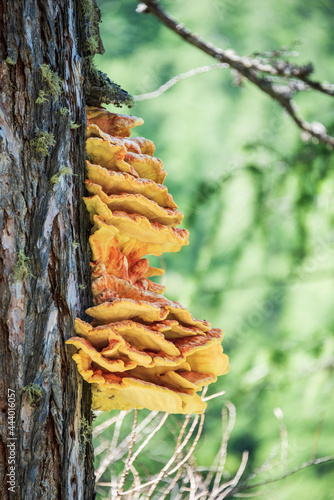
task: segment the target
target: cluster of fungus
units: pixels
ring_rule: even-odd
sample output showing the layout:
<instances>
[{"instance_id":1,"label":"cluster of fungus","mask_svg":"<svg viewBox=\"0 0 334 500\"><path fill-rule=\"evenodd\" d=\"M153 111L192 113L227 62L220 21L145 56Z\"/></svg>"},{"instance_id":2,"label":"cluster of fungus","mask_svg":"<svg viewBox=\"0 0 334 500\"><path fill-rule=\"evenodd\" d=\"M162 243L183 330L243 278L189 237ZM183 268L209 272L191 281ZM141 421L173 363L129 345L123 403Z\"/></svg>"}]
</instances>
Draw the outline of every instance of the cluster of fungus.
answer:
<instances>
[{"instance_id":1,"label":"cluster of fungus","mask_svg":"<svg viewBox=\"0 0 334 500\"><path fill-rule=\"evenodd\" d=\"M163 183L166 175L161 160L153 156L155 147L152 141L141 137L130 137L131 129L144 121L134 116L114 114L99 108L87 108L87 174L86 187L90 195L84 199L92 224L90 243L92 255L92 291L95 305L85 311L93 319L91 324L76 318L75 325L77 336L67 340L79 350L72 356L83 378L92 385L93 409L100 410L144 408L172 413L202 413L206 406L197 392L204 386L216 381L217 376L228 371L228 359L221 346L222 330L212 328L208 322L196 319L180 303L169 300L162 295L165 288L149 279L164 273L162 269L151 267L147 255L159 256L164 252L176 252L188 243L188 230L177 228L183 216Z\"/></svg>"}]
</instances>

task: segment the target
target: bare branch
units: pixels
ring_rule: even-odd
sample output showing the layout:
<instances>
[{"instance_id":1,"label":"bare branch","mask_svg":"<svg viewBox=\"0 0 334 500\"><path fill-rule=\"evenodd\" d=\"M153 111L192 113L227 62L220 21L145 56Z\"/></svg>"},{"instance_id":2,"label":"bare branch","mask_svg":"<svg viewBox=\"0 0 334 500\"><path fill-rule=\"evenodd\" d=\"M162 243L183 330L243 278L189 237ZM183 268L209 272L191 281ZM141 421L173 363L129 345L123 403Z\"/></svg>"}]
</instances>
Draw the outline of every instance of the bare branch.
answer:
<instances>
[{"instance_id":1,"label":"bare branch","mask_svg":"<svg viewBox=\"0 0 334 500\"><path fill-rule=\"evenodd\" d=\"M171 491L175 485L178 481L182 473L182 469L180 468L175 476L167 488L163 491L161 496L159 500L164 500Z\"/></svg>"},{"instance_id":2,"label":"bare branch","mask_svg":"<svg viewBox=\"0 0 334 500\"><path fill-rule=\"evenodd\" d=\"M141 485L140 475L139 474L135 467L132 465L130 465L130 469L133 475L134 479L134 486L138 487L139 486ZM140 495L140 493L139 492L135 492L135 494L134 498L139 499ZM133 497L133 493L128 496L128 500L132 498Z\"/></svg>"},{"instance_id":3,"label":"bare branch","mask_svg":"<svg viewBox=\"0 0 334 500\"><path fill-rule=\"evenodd\" d=\"M111 469L111 483L97 481L97 487L111 487L110 497L116 499L125 498L135 500L143 499L150 500L158 495L160 500L165 499L172 491L175 486L177 491L173 493L175 500L180 500L186 497L190 500L211 499L220 500L237 497L246 498L257 497L262 494L266 497L265 492L256 493L248 491L267 485L285 478L307 467L323 463L334 461L334 455L311 460L299 466L276 477L272 477L252 485L250 481L263 472L279 464L278 460L274 465L273 461L277 454L278 448L274 449L269 458L264 464L242 480L248 458L248 451L243 453L240 465L236 475L230 480L224 483L222 474L227 452L227 447L235 422L235 407L228 401L222 413L223 435L221 446L216 459L210 469L204 469L197 466L193 453L202 431L205 414L193 416L187 415L179 432L173 455L158 473L153 476L148 473L143 479L135 467L136 460L147 444L157 433L162 427L168 417L167 413L160 417L157 412L152 412L137 426L137 413L136 411L131 434L118 445L121 427L124 417L128 412L120 412L119 420L116 424L112 444L116 449L111 457L110 451L101 463L97 473L98 480L110 462L114 463L125 454L124 448L129 448L129 453L122 472L118 473ZM281 437L281 450L283 454L283 462L286 462L287 444L286 429L283 420L283 413L276 407L275 414L280 423ZM133 452L136 441L140 440L140 435L149 425L153 418L159 419L159 423L155 425L141 445ZM133 482L129 490L124 491L125 478L130 471L133 476ZM156 492L157 488L161 488L163 483L167 483L162 491ZM210 470L205 478L205 470ZM195 430L198 424L198 428L195 436ZM206 397L203 391L202 398ZM183 451L188 448L187 452Z\"/></svg>"},{"instance_id":4,"label":"bare branch","mask_svg":"<svg viewBox=\"0 0 334 500\"><path fill-rule=\"evenodd\" d=\"M296 124L304 133L304 139L312 137L333 147L334 143L334 138L328 135L325 126L320 123L308 123L299 113L292 97L297 91L312 89L334 97L334 86L326 82L322 83L310 80L310 75L313 71L312 65L297 66L280 59L274 61L256 57L241 57L232 50L223 50L191 32L185 25L180 23L162 9L156 0L143 0L138 7L137 11L151 13L163 24L189 43L222 63L229 66L281 105L291 117ZM277 77L280 77L280 84L276 83Z\"/></svg>"},{"instance_id":5,"label":"bare branch","mask_svg":"<svg viewBox=\"0 0 334 500\"><path fill-rule=\"evenodd\" d=\"M211 65L198 67L188 71L188 72L180 74L174 77L169 80L155 91L149 93L137 95L133 96L135 101L139 101L146 100L158 97L174 86L177 83L181 81L192 77L198 74L204 73L216 69L228 68L229 66L228 64L220 63Z\"/></svg>"},{"instance_id":6,"label":"bare branch","mask_svg":"<svg viewBox=\"0 0 334 500\"><path fill-rule=\"evenodd\" d=\"M121 425L126 414L130 413L132 411L121 411L118 416L118 420L116 423L114 435L112 442L108 447L108 454L104 457L95 473L96 477L96 481L98 481L108 466L112 463L120 459L127 452L131 439L131 435L128 435L118 446L117 443L118 439ZM151 411L148 415L137 427L136 432L137 440L141 437L142 432L156 416L159 412L155 411Z\"/></svg>"},{"instance_id":7,"label":"bare branch","mask_svg":"<svg viewBox=\"0 0 334 500\"><path fill-rule=\"evenodd\" d=\"M119 415L117 415L107 420L106 421L99 425L94 428L92 433L93 437L96 437L100 435L105 429L110 428L110 426L117 422L119 418Z\"/></svg>"},{"instance_id":8,"label":"bare branch","mask_svg":"<svg viewBox=\"0 0 334 500\"><path fill-rule=\"evenodd\" d=\"M133 426L131 434L130 445L126 462L119 482L116 500L120 498L120 495L122 495L126 477L130 469L132 453L136 437L136 433L138 416L138 411L136 408L134 411L134 419Z\"/></svg>"},{"instance_id":9,"label":"bare branch","mask_svg":"<svg viewBox=\"0 0 334 500\"><path fill-rule=\"evenodd\" d=\"M247 484L245 483L240 485L233 489L232 494L237 493L237 492L259 487L279 481L294 474L299 471L306 468L311 466L334 461L334 455L330 455L332 456L322 457L317 459L313 459L304 463L285 473L279 476L260 482L252 484Z\"/></svg>"},{"instance_id":10,"label":"bare branch","mask_svg":"<svg viewBox=\"0 0 334 500\"><path fill-rule=\"evenodd\" d=\"M193 433L198 421L199 417L200 416L196 415L188 432L185 438L182 443L180 437L184 435L184 432L187 426L184 424L181 430L179 438L177 442L174 454L164 467L162 468L155 481L152 485L148 493L147 498L151 497L156 487L163 477L172 473L167 471L173 464L176 457L178 456L189 441ZM178 466L172 471L175 472L179 467L181 462L178 462ZM188 414L184 422L189 422L187 420ZM204 418L205 414L203 413L202 417ZM191 415L189 415L190 420Z\"/></svg>"},{"instance_id":11,"label":"bare branch","mask_svg":"<svg viewBox=\"0 0 334 500\"><path fill-rule=\"evenodd\" d=\"M249 453L248 451L244 451L242 457L240 465L238 470L235 476L232 480L228 482L223 484L217 491L216 489L216 495L221 492L224 491L221 495L214 497L218 500L221 500L227 497L228 495L238 483L246 467L248 461Z\"/></svg>"},{"instance_id":12,"label":"bare branch","mask_svg":"<svg viewBox=\"0 0 334 500\"><path fill-rule=\"evenodd\" d=\"M138 456L151 440L153 437L160 429L163 426L169 415L168 413L165 413L159 423L147 437L145 440L139 447L133 455L131 459L130 464L131 465L134 463Z\"/></svg>"},{"instance_id":13,"label":"bare branch","mask_svg":"<svg viewBox=\"0 0 334 500\"><path fill-rule=\"evenodd\" d=\"M216 472L213 488L215 491L219 486L223 472L227 456L227 452L229 440L235 424L236 416L236 410L234 405L230 402L226 402L226 406L222 409L222 422L223 426L222 433L223 434L221 447L219 451L219 460Z\"/></svg>"},{"instance_id":14,"label":"bare branch","mask_svg":"<svg viewBox=\"0 0 334 500\"><path fill-rule=\"evenodd\" d=\"M206 402L207 401L221 396L225 394L227 392L225 391L221 391L219 392L207 397L204 397L203 400L204 401Z\"/></svg>"},{"instance_id":15,"label":"bare branch","mask_svg":"<svg viewBox=\"0 0 334 500\"><path fill-rule=\"evenodd\" d=\"M118 419L116 423L112 441L109 447L109 452L107 456L102 460L98 468L95 472L96 481L98 481L108 466L111 460L109 458L117 444L119 437L122 424L125 417L125 416L128 412L124 411L120 411Z\"/></svg>"},{"instance_id":16,"label":"bare branch","mask_svg":"<svg viewBox=\"0 0 334 500\"><path fill-rule=\"evenodd\" d=\"M188 452L183 459L178 462L176 466L171 470L173 471L168 472L168 476L176 472L179 467L185 463L190 457L194 451L202 432L204 423L205 414L203 413L201 416L199 427L195 438ZM192 431L189 437L189 438L189 440L192 433ZM193 425L193 428L195 428L195 425ZM195 419L194 422L195 424Z\"/></svg>"}]
</instances>

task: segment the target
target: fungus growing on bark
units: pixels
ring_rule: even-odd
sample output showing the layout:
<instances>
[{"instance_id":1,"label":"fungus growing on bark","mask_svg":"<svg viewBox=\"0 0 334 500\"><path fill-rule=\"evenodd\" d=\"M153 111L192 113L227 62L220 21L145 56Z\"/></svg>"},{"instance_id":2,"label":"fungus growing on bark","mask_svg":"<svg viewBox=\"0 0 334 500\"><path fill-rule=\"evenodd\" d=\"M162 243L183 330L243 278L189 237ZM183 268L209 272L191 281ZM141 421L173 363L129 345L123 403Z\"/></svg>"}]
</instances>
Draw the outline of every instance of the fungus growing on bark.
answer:
<instances>
[{"instance_id":1,"label":"fungus growing on bark","mask_svg":"<svg viewBox=\"0 0 334 500\"><path fill-rule=\"evenodd\" d=\"M112 330L122 337L126 341L132 345L143 350L156 351L163 351L170 355L180 355L180 352L173 342L168 341L161 332L151 327L151 325L146 325L130 320L123 321L95 327L76 318L75 324L77 334L89 340L96 349L103 348L109 343L110 338L110 331Z\"/></svg>"},{"instance_id":2,"label":"fungus growing on bark","mask_svg":"<svg viewBox=\"0 0 334 500\"><path fill-rule=\"evenodd\" d=\"M183 229L169 227L156 222L151 222L144 216L135 213L131 215L121 211L111 211L101 200L98 195L83 199L94 223L93 232L97 229L111 227L111 231L118 243L118 248L127 259L130 267L140 259L146 255L152 255L159 256L165 252L178 252L183 245L188 245L189 234L187 230Z\"/></svg>"},{"instance_id":3,"label":"fungus growing on bark","mask_svg":"<svg viewBox=\"0 0 334 500\"><path fill-rule=\"evenodd\" d=\"M135 127L144 123L143 119L130 115L123 115L119 114L111 113L101 108L97 108L87 107L87 124L96 124L102 131L106 133L114 136L125 137L129 137L131 134L131 129Z\"/></svg>"},{"instance_id":4,"label":"fungus growing on bark","mask_svg":"<svg viewBox=\"0 0 334 500\"><path fill-rule=\"evenodd\" d=\"M88 156L86 188L90 195L84 198L92 223L92 233L89 240L92 252L92 290L95 304L86 311L93 319L91 324L76 318L75 325L77 336L67 340L78 349L73 357L83 378L92 385L93 408L97 410L144 408L172 413L202 413L206 406L197 393L204 386L216 381L218 375L228 372L228 358L221 347L222 333L219 329L212 329L209 322L196 319L179 302L173 302L162 295L165 287L148 279L163 274L164 270L149 266L147 255L159 256L164 252L176 252L188 243L188 230L176 228L183 216L163 183L166 173L160 160L153 156L155 148L151 140L140 137L130 137L131 129L143 123L142 119L129 115L120 115L96 108L87 108L87 152Z\"/></svg>"},{"instance_id":5,"label":"fungus growing on bark","mask_svg":"<svg viewBox=\"0 0 334 500\"><path fill-rule=\"evenodd\" d=\"M169 226L174 227L180 224L183 218L183 215L179 210L161 207L157 202L153 201L141 194L126 193L112 194L108 195L105 193L100 185L92 183L90 180L86 180L85 183L87 191L92 194L98 195L101 201L112 211L123 211L130 214L136 213L145 216L148 220Z\"/></svg>"},{"instance_id":6,"label":"fungus growing on bark","mask_svg":"<svg viewBox=\"0 0 334 500\"><path fill-rule=\"evenodd\" d=\"M123 172L110 171L98 165L93 164L87 161L87 174L88 180L100 186L104 193L108 195L113 194L127 193L132 194L140 194L144 196L148 199L154 201L162 207L167 208L178 208L166 187L151 180L145 179L140 179Z\"/></svg>"}]
</instances>

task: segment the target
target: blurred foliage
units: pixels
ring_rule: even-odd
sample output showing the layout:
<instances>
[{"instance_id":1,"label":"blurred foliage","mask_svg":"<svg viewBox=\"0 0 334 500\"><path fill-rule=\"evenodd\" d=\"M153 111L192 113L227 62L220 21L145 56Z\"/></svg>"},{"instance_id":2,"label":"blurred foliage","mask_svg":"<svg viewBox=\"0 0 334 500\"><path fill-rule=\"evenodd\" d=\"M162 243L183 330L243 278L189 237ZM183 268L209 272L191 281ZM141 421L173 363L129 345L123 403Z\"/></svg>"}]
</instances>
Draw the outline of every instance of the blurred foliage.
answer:
<instances>
[{"instance_id":1,"label":"blurred foliage","mask_svg":"<svg viewBox=\"0 0 334 500\"><path fill-rule=\"evenodd\" d=\"M310 458L334 453L332 425L334 420L333 387L334 358L333 311L334 239L333 223L334 165L333 153L324 145L302 142L299 131L275 103L248 84L236 88L230 71L225 69L210 72L179 83L157 99L138 102L131 112L144 118L145 123L137 133L153 139L168 173L166 184L185 216L184 226L190 230L190 245L177 254L163 255L167 271L167 297L185 304L195 315L225 329L224 349L230 357L231 369L210 391L226 390L226 396L209 402L205 430L198 448L198 461L204 465L211 462L219 445L216 436L224 398L231 400L237 407L237 422L231 439L226 468L231 475L236 472L243 449L251 451L250 465L255 468L264 462L279 439L279 424L272 411L278 407L282 410L289 440L288 467L293 467ZM166 9L195 32L223 48L233 47L242 55L273 50L299 41L298 54L292 59L299 63L314 62L316 78L334 82L332 26L334 7L333 0L280 0L188 1L162 2ZM99 0L102 16L101 33L107 54L95 58L100 69L134 96L152 91L177 74L214 61L162 27L151 15L135 14L136 1ZM278 483L266 486L264 498L284 500L295 498L326 500L332 498L334 467L329 464L312 467ZM297 103L308 121L322 121L334 135L333 103L330 97L309 93L297 97ZM168 439L159 450L153 449L148 453L160 461L171 452ZM99 423L110 416L98 416Z\"/></svg>"}]
</instances>

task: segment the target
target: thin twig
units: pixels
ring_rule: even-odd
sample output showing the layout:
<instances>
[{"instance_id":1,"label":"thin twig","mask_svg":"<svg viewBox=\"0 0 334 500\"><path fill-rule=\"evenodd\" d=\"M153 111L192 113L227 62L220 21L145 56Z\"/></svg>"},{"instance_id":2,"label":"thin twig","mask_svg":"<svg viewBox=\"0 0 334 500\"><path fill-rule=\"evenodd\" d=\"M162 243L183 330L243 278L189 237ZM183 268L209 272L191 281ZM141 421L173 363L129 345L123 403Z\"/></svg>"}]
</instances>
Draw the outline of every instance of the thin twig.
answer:
<instances>
[{"instance_id":1,"label":"thin twig","mask_svg":"<svg viewBox=\"0 0 334 500\"><path fill-rule=\"evenodd\" d=\"M136 431L138 415L138 411L139 410L135 409L134 420L131 434L129 451L119 483L116 499L116 500L120 498L120 495L122 495L126 477L130 469L130 465L132 464L131 459L134 445L136 437Z\"/></svg>"},{"instance_id":2,"label":"thin twig","mask_svg":"<svg viewBox=\"0 0 334 500\"><path fill-rule=\"evenodd\" d=\"M180 468L177 472L177 473L171 482L168 486L162 493L161 498L160 496L159 500L164 500L177 483L182 473L182 469Z\"/></svg>"},{"instance_id":3,"label":"thin twig","mask_svg":"<svg viewBox=\"0 0 334 500\"><path fill-rule=\"evenodd\" d=\"M100 442L100 444L95 448L94 449L94 456L96 457L102 453L107 449L109 448L110 444L111 443L103 439L99 438Z\"/></svg>"},{"instance_id":4,"label":"thin twig","mask_svg":"<svg viewBox=\"0 0 334 500\"><path fill-rule=\"evenodd\" d=\"M113 441L109 447L109 452L103 460L95 473L97 482L98 480L109 465L111 463L115 462L121 458L127 452L129 444L131 437L127 436L117 447L114 443L114 437ZM143 431L149 424L152 420L158 413L157 411L153 411L137 426L137 440L140 436ZM116 424L115 429L116 432L116 427L121 424L124 418L123 413L127 414L128 412L120 412L119 416L119 420Z\"/></svg>"},{"instance_id":5,"label":"thin twig","mask_svg":"<svg viewBox=\"0 0 334 500\"><path fill-rule=\"evenodd\" d=\"M185 466L188 474L190 485L190 493L189 500L194 500L194 497L197 490L197 483L195 475L191 467L186 464Z\"/></svg>"},{"instance_id":6,"label":"thin twig","mask_svg":"<svg viewBox=\"0 0 334 500\"><path fill-rule=\"evenodd\" d=\"M222 500L227 497L227 496L239 482L240 479L246 467L248 461L249 453L248 451L244 451L242 457L240 465L238 470L234 478L230 481L226 483L225 483L216 490L216 494L215 498L218 500ZM222 495L217 495L223 491L224 490L225 490Z\"/></svg>"},{"instance_id":7,"label":"thin twig","mask_svg":"<svg viewBox=\"0 0 334 500\"><path fill-rule=\"evenodd\" d=\"M313 460L308 461L281 475L274 478L271 478L267 480L253 484L243 484L237 487L233 490L233 494L237 492L259 487L279 481L294 474L299 471L306 468L311 466L334 461L334 455L330 455L332 456L323 457Z\"/></svg>"},{"instance_id":8,"label":"thin twig","mask_svg":"<svg viewBox=\"0 0 334 500\"><path fill-rule=\"evenodd\" d=\"M102 459L99 466L95 473L96 482L99 480L108 466L110 462L110 456L112 455L117 444L122 424L125 416L128 412L124 411L121 411L119 415L118 419L116 423L112 441L109 447L109 452L106 457L104 457L103 461Z\"/></svg>"},{"instance_id":9,"label":"thin twig","mask_svg":"<svg viewBox=\"0 0 334 500\"><path fill-rule=\"evenodd\" d=\"M207 495L208 494L208 490L207 489L204 481L204 477L201 473L199 468L196 462L194 455L192 455L189 459L189 466L191 466L196 478L197 485L197 489L193 498L193 500L195 500L198 498L199 494L203 495L204 491Z\"/></svg>"},{"instance_id":10,"label":"thin twig","mask_svg":"<svg viewBox=\"0 0 334 500\"><path fill-rule=\"evenodd\" d=\"M235 406L228 402L222 410L222 439L220 448L216 456L204 482L204 483L207 488L209 487L214 476L217 478L217 474L222 474L226 460L228 443L232 431L234 427L235 421Z\"/></svg>"},{"instance_id":11,"label":"thin twig","mask_svg":"<svg viewBox=\"0 0 334 500\"><path fill-rule=\"evenodd\" d=\"M171 458L168 462L163 468L157 476L157 477L140 485L140 486L127 491L126 494L132 493L134 491L138 491L139 489L143 489L147 487L147 486L151 486L152 491L151 493L151 489L144 499L149 499L151 494L152 494L158 483L166 474L169 468L174 462L176 458L185 445L186 445L190 438L195 426L198 421L199 416L197 415L194 420L196 424L192 425L188 433L183 442L181 442L186 429L188 423L192 415L188 414L185 419L179 434L178 440L175 447L175 450Z\"/></svg>"},{"instance_id":12,"label":"thin twig","mask_svg":"<svg viewBox=\"0 0 334 500\"><path fill-rule=\"evenodd\" d=\"M249 481L258 475L271 469L280 463L279 462L279 461L274 462L274 460L277 456L280 449L280 445L276 444L275 444L269 456L262 465L257 468L247 477L247 481Z\"/></svg>"},{"instance_id":13,"label":"thin twig","mask_svg":"<svg viewBox=\"0 0 334 500\"><path fill-rule=\"evenodd\" d=\"M222 412L223 435L221 449L219 454L220 458L216 471L215 480L214 479L213 491L218 490L225 464L227 456L227 452L229 440L235 424L236 418L236 411L235 407L232 403L228 402L226 404L226 409L224 408Z\"/></svg>"},{"instance_id":14,"label":"thin twig","mask_svg":"<svg viewBox=\"0 0 334 500\"><path fill-rule=\"evenodd\" d=\"M133 97L135 101L139 101L146 100L158 97L174 86L177 83L181 81L192 77L198 74L208 72L214 69L220 69L224 68L225 69L229 67L229 65L224 63L218 63L216 64L203 66L192 69L184 73L182 73L174 77L169 80L155 91L146 94L134 95Z\"/></svg>"},{"instance_id":15,"label":"thin twig","mask_svg":"<svg viewBox=\"0 0 334 500\"><path fill-rule=\"evenodd\" d=\"M165 413L163 417L159 423L147 437L145 440L139 447L133 455L131 459L130 464L131 465L134 463L138 456L151 440L154 436L160 429L163 426L169 415L168 413Z\"/></svg>"},{"instance_id":16,"label":"thin twig","mask_svg":"<svg viewBox=\"0 0 334 500\"><path fill-rule=\"evenodd\" d=\"M158 475L155 481L152 485L146 498L149 499L152 495L157 485L165 475L169 475L179 469L179 462L175 470L174 468L172 472L168 472L169 467L173 464L176 457L180 454L182 450L186 445L188 443L197 424L199 416L196 415L190 428L185 438L181 444L179 444L180 440L178 440L176 448L174 453L171 458L163 468ZM187 421L187 418L184 420ZM185 425L184 428L185 430Z\"/></svg>"},{"instance_id":17,"label":"thin twig","mask_svg":"<svg viewBox=\"0 0 334 500\"><path fill-rule=\"evenodd\" d=\"M292 97L296 91L306 90L308 87L330 96L334 96L334 86L327 83L322 83L310 80L310 75L313 71L312 65L297 66L283 60L273 61L254 57L241 57L232 50L223 50L191 32L184 24L180 23L162 9L156 0L143 0L139 6L139 12L147 12L152 14L163 24L189 43L220 62L228 65L241 75L260 89L283 107L297 125L307 136L311 136L333 147L334 143L334 138L328 135L325 126L320 123L309 123L300 115ZM273 78L281 77L282 83L277 85Z\"/></svg>"},{"instance_id":18,"label":"thin twig","mask_svg":"<svg viewBox=\"0 0 334 500\"><path fill-rule=\"evenodd\" d=\"M107 428L108 428L119 420L119 415L117 415L107 420L106 421L99 425L94 428L92 433L93 437L97 437L100 434Z\"/></svg>"},{"instance_id":19,"label":"thin twig","mask_svg":"<svg viewBox=\"0 0 334 500\"><path fill-rule=\"evenodd\" d=\"M137 487L141 485L140 475L139 474L135 467L132 465L130 465L130 469L133 475L134 479L134 486L138 486ZM136 492L135 497L137 499L139 499L140 493L138 492ZM128 500L129 500L132 498L133 494L132 492L128 498Z\"/></svg>"},{"instance_id":20,"label":"thin twig","mask_svg":"<svg viewBox=\"0 0 334 500\"><path fill-rule=\"evenodd\" d=\"M206 402L210 400L221 396L225 394L226 392L227 391L223 391L216 393L207 397L202 398L204 402L205 401Z\"/></svg>"},{"instance_id":21,"label":"thin twig","mask_svg":"<svg viewBox=\"0 0 334 500\"><path fill-rule=\"evenodd\" d=\"M187 461L194 451L202 432L204 423L205 416L204 412L201 416L201 417L198 430L194 440L188 452L182 460L178 462L176 466L170 471L169 470L168 475L172 474ZM194 424L196 421L196 425L197 423L196 419L194 419ZM186 443L186 441L183 446L184 447ZM188 432L190 433L192 429ZM195 425L192 427L195 428ZM192 433L193 432L191 432L190 437Z\"/></svg>"},{"instance_id":22,"label":"thin twig","mask_svg":"<svg viewBox=\"0 0 334 500\"><path fill-rule=\"evenodd\" d=\"M109 464L108 458L113 452L114 448L116 448L120 434L121 428L125 417L128 412L124 411L119 412L119 417L116 423L114 431L113 436L109 450L109 452L106 457L102 461L98 470L98 474L96 474L96 481L100 477L106 469ZM111 476L110 498L113 500L117 497L117 473L113 467L110 472Z\"/></svg>"}]
</instances>

